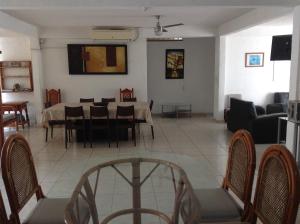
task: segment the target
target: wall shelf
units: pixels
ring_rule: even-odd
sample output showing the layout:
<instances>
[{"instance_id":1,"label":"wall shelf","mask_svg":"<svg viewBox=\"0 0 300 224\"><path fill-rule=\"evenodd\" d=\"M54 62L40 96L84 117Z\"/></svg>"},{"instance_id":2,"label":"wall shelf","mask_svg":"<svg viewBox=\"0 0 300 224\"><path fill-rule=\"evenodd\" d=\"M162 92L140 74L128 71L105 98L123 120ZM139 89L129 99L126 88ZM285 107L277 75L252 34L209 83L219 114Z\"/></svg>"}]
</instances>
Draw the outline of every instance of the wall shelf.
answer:
<instances>
[{"instance_id":1,"label":"wall shelf","mask_svg":"<svg viewBox=\"0 0 300 224\"><path fill-rule=\"evenodd\" d=\"M1 87L3 92L15 93L26 92L32 92L33 90L32 66L31 61L1 61L0 63L0 67ZM20 88L15 88L18 87Z\"/></svg>"}]
</instances>

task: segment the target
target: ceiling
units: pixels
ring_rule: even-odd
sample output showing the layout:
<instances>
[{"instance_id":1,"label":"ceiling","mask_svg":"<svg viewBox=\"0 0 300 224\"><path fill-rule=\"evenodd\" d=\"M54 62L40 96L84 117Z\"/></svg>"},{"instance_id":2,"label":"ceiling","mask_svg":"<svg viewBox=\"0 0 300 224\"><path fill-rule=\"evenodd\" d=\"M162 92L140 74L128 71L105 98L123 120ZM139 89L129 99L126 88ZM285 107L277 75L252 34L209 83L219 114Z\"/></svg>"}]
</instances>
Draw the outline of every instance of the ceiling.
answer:
<instances>
[{"instance_id":1,"label":"ceiling","mask_svg":"<svg viewBox=\"0 0 300 224\"><path fill-rule=\"evenodd\" d=\"M217 27L252 10L254 8L242 7L233 8L227 7L208 7L144 7L110 8L80 9L76 8L68 9L16 9L2 10L4 12L22 20L40 27L82 27L105 26L147 27L153 27L156 21L153 15L162 15L161 22L163 25L175 23L183 23L187 26L192 26L199 25L205 27Z\"/></svg>"}]
</instances>

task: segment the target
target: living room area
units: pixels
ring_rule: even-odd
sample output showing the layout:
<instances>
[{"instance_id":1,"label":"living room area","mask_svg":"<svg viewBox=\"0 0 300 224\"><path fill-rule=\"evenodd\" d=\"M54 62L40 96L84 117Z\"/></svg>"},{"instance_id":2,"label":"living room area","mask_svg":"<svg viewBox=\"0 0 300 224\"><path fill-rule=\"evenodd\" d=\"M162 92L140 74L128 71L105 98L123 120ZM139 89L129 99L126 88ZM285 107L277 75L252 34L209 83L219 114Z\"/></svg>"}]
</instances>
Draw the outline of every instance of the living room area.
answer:
<instances>
[{"instance_id":1,"label":"living room area","mask_svg":"<svg viewBox=\"0 0 300 224\"><path fill-rule=\"evenodd\" d=\"M273 0L258 1L244 3L230 0L204 1L142 1L135 6L131 0L113 1L80 1L62 0L54 4L46 0L41 0L43 4L30 0L26 0L21 4L4 0L0 5L0 61L13 71L19 69L29 71L27 75L1 73L2 101L1 109L5 110L5 103L26 104L22 109L3 113L9 115L21 114L14 122L3 128L5 145L1 154L0 197L0 224L3 218L5 224L24 223L30 218L34 223L85 224L89 223L140 224L177 224L237 221L256 223L256 210L251 208L261 201L274 205L288 200L294 207L277 215L278 209L269 208L281 222L285 224L300 223L298 170L294 153L295 127L287 121L288 101L300 99L300 59L300 7L277 1L275 8ZM293 38L292 54L289 58L275 59L271 56L276 40L284 35ZM16 209L17 196L11 190L14 185L22 192L34 185L36 190ZM269 178L267 193L272 199L262 200L259 191L265 187L262 174ZM12 89L4 89L3 82L14 79L31 81L27 87L21 82L7 81ZM115 32L134 34L127 39L115 40ZM73 118L67 119L67 108L79 108ZM17 171L13 177L7 171L10 164ZM90 63L95 70L105 66L106 71L88 71ZM99 108L102 112L100 118L93 115L93 110ZM15 177L19 180L11 185L7 179ZM93 124L98 124L100 131L93 132ZM106 35L109 27L109 41L100 35ZM236 182L241 193L232 188ZM171 113L164 111L164 106L172 109ZM192 214L185 214L185 209L192 210ZM274 166L264 166L270 160ZM129 97L124 97L123 91L129 93ZM52 202L45 207L44 202ZM284 195L277 191L283 189ZM122 69L111 73L115 69Z\"/></svg>"}]
</instances>

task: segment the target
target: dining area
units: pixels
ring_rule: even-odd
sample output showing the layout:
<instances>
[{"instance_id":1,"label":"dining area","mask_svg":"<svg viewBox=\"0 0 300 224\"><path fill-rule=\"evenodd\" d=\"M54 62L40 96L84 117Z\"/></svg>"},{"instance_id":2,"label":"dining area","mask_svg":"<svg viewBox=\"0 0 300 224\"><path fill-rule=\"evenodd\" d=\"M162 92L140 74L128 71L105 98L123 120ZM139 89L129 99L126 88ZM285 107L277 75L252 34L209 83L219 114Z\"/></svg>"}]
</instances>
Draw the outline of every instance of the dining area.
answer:
<instances>
[{"instance_id":1,"label":"dining area","mask_svg":"<svg viewBox=\"0 0 300 224\"><path fill-rule=\"evenodd\" d=\"M92 147L93 141L102 140L106 140L110 147L111 141L115 141L118 148L119 144L119 140L128 140L128 129L131 129L131 138L136 146L136 128L139 135L140 131L140 124L147 124L151 129L152 137L154 140L154 133L153 122L151 112L153 104L152 100L149 102L137 101L137 99L134 95L133 89L120 89L120 99L116 100L116 98L103 98L99 99L91 98L80 98L78 103L61 103L61 91L53 89L49 90L46 90L46 99L45 108L42 113L42 123L45 130L45 140L48 141L48 130L51 129L51 138L53 138L53 128L56 126L64 126L65 132L65 147L66 149L73 136L73 130L76 130L76 142L83 142L84 148L89 141L90 147Z\"/></svg>"}]
</instances>

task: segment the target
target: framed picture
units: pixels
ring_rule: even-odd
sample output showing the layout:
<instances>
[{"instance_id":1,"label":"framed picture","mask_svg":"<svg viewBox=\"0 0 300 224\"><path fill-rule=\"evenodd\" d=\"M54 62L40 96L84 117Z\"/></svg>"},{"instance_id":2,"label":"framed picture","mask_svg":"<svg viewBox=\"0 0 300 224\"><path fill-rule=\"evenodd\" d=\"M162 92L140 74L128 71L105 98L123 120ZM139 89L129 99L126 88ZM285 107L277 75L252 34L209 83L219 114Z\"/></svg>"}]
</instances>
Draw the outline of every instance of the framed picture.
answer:
<instances>
[{"instance_id":1,"label":"framed picture","mask_svg":"<svg viewBox=\"0 0 300 224\"><path fill-rule=\"evenodd\" d=\"M263 67L264 65L264 53L262 52L256 52L252 53L246 53L245 56L245 67Z\"/></svg>"},{"instance_id":2,"label":"framed picture","mask_svg":"<svg viewBox=\"0 0 300 224\"><path fill-rule=\"evenodd\" d=\"M95 75L100 74L121 75L128 74L127 61L127 45L97 44L68 44L69 74L73 75L84 74L93 74Z\"/></svg>"},{"instance_id":3,"label":"framed picture","mask_svg":"<svg viewBox=\"0 0 300 224\"><path fill-rule=\"evenodd\" d=\"M167 49L166 52L166 73L165 75L166 79L183 79L184 77L184 49Z\"/></svg>"}]
</instances>

